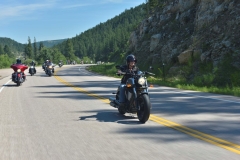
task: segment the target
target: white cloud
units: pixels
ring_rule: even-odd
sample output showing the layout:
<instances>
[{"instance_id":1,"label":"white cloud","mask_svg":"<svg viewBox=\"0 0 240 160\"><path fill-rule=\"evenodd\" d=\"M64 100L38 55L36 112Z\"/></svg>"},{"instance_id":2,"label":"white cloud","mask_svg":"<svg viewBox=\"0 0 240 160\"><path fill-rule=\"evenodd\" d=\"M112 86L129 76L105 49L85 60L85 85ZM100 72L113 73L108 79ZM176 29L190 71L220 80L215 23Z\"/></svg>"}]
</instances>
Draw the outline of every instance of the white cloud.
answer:
<instances>
[{"instance_id":1,"label":"white cloud","mask_svg":"<svg viewBox=\"0 0 240 160\"><path fill-rule=\"evenodd\" d=\"M68 5L61 8L67 9L65 8L75 8L80 7L89 6L93 4L75 4L73 5Z\"/></svg>"},{"instance_id":2,"label":"white cloud","mask_svg":"<svg viewBox=\"0 0 240 160\"><path fill-rule=\"evenodd\" d=\"M122 0L107 0L107 2L109 2L120 3L124 1Z\"/></svg>"},{"instance_id":3,"label":"white cloud","mask_svg":"<svg viewBox=\"0 0 240 160\"><path fill-rule=\"evenodd\" d=\"M103 3L122 3L124 1L122 0L103 0Z\"/></svg>"},{"instance_id":4,"label":"white cloud","mask_svg":"<svg viewBox=\"0 0 240 160\"><path fill-rule=\"evenodd\" d=\"M0 19L5 19L15 17L19 17L33 13L35 11L47 8L48 7L52 6L54 1L47 1L50 3L34 4L18 5L14 5L14 4L2 6L0 8Z\"/></svg>"}]
</instances>

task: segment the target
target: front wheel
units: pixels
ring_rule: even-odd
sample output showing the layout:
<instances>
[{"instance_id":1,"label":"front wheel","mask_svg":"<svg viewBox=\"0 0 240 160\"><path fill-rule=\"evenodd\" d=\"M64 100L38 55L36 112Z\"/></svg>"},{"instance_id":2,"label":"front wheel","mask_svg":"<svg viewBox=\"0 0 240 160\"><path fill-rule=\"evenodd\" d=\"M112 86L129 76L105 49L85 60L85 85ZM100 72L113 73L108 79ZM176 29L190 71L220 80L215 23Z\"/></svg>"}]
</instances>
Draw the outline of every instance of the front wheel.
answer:
<instances>
[{"instance_id":1,"label":"front wheel","mask_svg":"<svg viewBox=\"0 0 240 160\"><path fill-rule=\"evenodd\" d=\"M48 75L51 77L52 76L52 72L50 71L48 71Z\"/></svg>"},{"instance_id":2,"label":"front wheel","mask_svg":"<svg viewBox=\"0 0 240 160\"><path fill-rule=\"evenodd\" d=\"M126 112L125 108L123 107L125 106L118 106L118 110L120 114L124 115ZM120 92L118 91L117 90L116 99L118 102L119 100L119 96Z\"/></svg>"},{"instance_id":3,"label":"front wheel","mask_svg":"<svg viewBox=\"0 0 240 160\"><path fill-rule=\"evenodd\" d=\"M151 106L149 96L146 94L141 95L138 99L138 103L140 108L137 112L137 115L140 122L145 123L149 118L150 114L150 110Z\"/></svg>"}]
</instances>

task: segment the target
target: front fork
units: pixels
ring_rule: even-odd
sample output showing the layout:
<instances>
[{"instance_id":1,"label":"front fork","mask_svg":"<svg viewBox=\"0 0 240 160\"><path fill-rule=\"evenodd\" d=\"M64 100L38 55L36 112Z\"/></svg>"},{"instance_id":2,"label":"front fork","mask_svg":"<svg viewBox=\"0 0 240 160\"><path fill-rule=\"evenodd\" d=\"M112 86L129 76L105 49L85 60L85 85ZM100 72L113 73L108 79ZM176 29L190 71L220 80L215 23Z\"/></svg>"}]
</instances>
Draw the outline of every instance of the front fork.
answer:
<instances>
[{"instance_id":1,"label":"front fork","mask_svg":"<svg viewBox=\"0 0 240 160\"><path fill-rule=\"evenodd\" d=\"M138 96L136 90L135 86L134 88L133 86L133 93L134 99L136 106L137 110L140 110L140 107L138 103Z\"/></svg>"},{"instance_id":2,"label":"front fork","mask_svg":"<svg viewBox=\"0 0 240 160\"><path fill-rule=\"evenodd\" d=\"M141 96L143 94L148 94L148 88L145 89L138 95L136 91L136 87L134 85L133 89L133 93L136 106L136 107L139 111L141 109L138 101L138 96Z\"/></svg>"}]
</instances>

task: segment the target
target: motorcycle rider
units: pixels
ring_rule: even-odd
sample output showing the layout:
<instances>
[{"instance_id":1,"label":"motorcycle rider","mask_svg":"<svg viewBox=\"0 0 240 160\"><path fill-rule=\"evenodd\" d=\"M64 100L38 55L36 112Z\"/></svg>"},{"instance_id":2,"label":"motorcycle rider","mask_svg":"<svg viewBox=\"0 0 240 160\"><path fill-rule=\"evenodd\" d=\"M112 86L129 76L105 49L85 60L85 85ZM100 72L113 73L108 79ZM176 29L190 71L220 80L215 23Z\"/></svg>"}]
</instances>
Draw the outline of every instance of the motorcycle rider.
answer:
<instances>
[{"instance_id":1,"label":"motorcycle rider","mask_svg":"<svg viewBox=\"0 0 240 160\"><path fill-rule=\"evenodd\" d=\"M53 66L52 69L54 74L54 65L51 60L48 60L46 64L46 66Z\"/></svg>"},{"instance_id":2,"label":"motorcycle rider","mask_svg":"<svg viewBox=\"0 0 240 160\"><path fill-rule=\"evenodd\" d=\"M63 65L62 62L63 64L62 60L59 60L59 64L58 62L59 66L60 67Z\"/></svg>"},{"instance_id":3,"label":"motorcycle rider","mask_svg":"<svg viewBox=\"0 0 240 160\"><path fill-rule=\"evenodd\" d=\"M42 66L42 67L45 72L47 64L49 60L45 60L45 61Z\"/></svg>"},{"instance_id":4,"label":"motorcycle rider","mask_svg":"<svg viewBox=\"0 0 240 160\"><path fill-rule=\"evenodd\" d=\"M36 75L36 71L35 66L36 65L34 61L33 60L30 64L30 66L34 66L34 72ZM30 72L30 67L29 69L29 74Z\"/></svg>"},{"instance_id":5,"label":"motorcycle rider","mask_svg":"<svg viewBox=\"0 0 240 160\"><path fill-rule=\"evenodd\" d=\"M121 66L121 69L119 70L118 71L119 74L121 74L121 72L132 73L132 72L137 73L139 69L138 68L135 64L137 63L137 61L136 57L132 54L131 54L126 57L126 65ZM131 78L131 75L130 74L126 74L122 77L121 82L121 83L119 87L119 93L120 91L119 96L120 94L119 100L120 106L125 106L126 100L125 94L126 86L126 82L128 78Z\"/></svg>"},{"instance_id":6,"label":"motorcycle rider","mask_svg":"<svg viewBox=\"0 0 240 160\"><path fill-rule=\"evenodd\" d=\"M14 68L14 65L23 65L27 67L25 67L27 70L28 67L24 64L21 63L21 59L17 59L15 64L11 65L10 67L15 70L14 71L14 73L12 73L12 79L15 79L15 72L18 70L15 69ZM22 72L23 74L23 76L22 76L25 82L26 79L26 76L24 72Z\"/></svg>"}]
</instances>

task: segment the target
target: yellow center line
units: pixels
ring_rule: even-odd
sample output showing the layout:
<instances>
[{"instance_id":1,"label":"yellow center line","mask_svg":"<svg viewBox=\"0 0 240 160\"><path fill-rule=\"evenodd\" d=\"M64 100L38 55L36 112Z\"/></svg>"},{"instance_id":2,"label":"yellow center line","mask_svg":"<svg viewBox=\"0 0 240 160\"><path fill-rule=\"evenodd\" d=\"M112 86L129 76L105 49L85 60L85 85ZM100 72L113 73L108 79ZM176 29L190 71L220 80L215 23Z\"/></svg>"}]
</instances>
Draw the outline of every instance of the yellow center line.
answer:
<instances>
[{"instance_id":1,"label":"yellow center line","mask_svg":"<svg viewBox=\"0 0 240 160\"><path fill-rule=\"evenodd\" d=\"M239 151L240 146L231 142L215 137L196 130L191 129L187 127L181 125L167 120L153 115L150 115L150 120L151 120L160 124L164 125L168 127L179 131L185 133L194 137L210 143L215 145L226 149L236 153L239 154L240 154L240 149Z\"/></svg>"},{"instance_id":2,"label":"yellow center line","mask_svg":"<svg viewBox=\"0 0 240 160\"><path fill-rule=\"evenodd\" d=\"M227 141L199 131L186 127L176 123L157 116L151 114L149 119L157 123L161 124L165 126L179 131L194 137L200 139L204 141L215 145L228 150L235 153L240 154L240 145ZM67 82L58 76L56 74L57 71L55 71L54 77L59 81L67 86L72 87L73 89L92 97L99 99L104 102L106 103L110 103L110 101L104 97L98 95L73 85L71 83Z\"/></svg>"}]
</instances>

